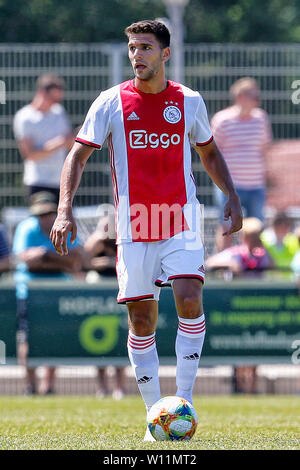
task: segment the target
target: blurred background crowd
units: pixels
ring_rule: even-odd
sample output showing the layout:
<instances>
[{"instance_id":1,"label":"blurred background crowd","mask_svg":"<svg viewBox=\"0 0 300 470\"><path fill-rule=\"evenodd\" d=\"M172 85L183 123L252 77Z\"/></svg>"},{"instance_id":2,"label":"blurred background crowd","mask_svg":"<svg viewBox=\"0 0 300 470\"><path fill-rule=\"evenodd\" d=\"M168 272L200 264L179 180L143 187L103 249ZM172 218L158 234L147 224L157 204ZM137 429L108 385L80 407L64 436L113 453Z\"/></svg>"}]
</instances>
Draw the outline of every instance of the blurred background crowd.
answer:
<instances>
[{"instance_id":1,"label":"blurred background crowd","mask_svg":"<svg viewBox=\"0 0 300 470\"><path fill-rule=\"evenodd\" d=\"M64 258L56 254L48 237L55 217L59 195L59 180L63 163L90 103L103 90L131 76L123 35L124 28L133 21L144 17L160 18L173 28L174 51L181 51L181 63L171 62L168 74L202 93L207 105L214 137L227 163L242 203L245 219L242 231L233 237L222 237L227 225L223 220L224 194L209 181L195 155L193 161L199 199L204 205L204 238L208 276L226 281L242 277L294 280L300 276L299 124L299 104L296 96L300 57L299 3L295 0L277 1L220 2L204 0L160 1L77 1L72 3L72 8L55 0L40 2L31 1L24 3L3 1L0 5L1 42L0 66L7 98L1 101L0 202L2 221L0 225L0 275L2 279L13 279L16 287L17 351L19 364L26 368L25 394L53 393L54 368L48 368L37 391L34 368L28 367L28 285L33 279L48 278L66 279L74 278L96 284L107 278L115 279L116 249L113 216L113 198L107 149L91 157L75 202L79 230L78 238ZM112 393L116 399L122 398L125 388L124 368L116 368ZM108 394L106 368L97 368L98 397ZM253 373L250 369L250 384L247 391L254 391Z\"/></svg>"}]
</instances>

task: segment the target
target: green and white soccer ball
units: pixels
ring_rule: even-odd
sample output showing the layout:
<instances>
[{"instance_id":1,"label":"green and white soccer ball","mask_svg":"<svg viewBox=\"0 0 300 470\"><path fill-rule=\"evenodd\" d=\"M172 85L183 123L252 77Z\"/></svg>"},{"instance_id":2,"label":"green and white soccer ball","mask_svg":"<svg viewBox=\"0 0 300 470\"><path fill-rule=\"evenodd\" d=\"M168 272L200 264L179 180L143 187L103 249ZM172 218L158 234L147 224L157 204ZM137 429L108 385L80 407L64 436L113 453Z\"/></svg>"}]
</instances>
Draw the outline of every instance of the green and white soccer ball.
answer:
<instances>
[{"instance_id":1,"label":"green and white soccer ball","mask_svg":"<svg viewBox=\"0 0 300 470\"><path fill-rule=\"evenodd\" d=\"M190 440L195 433L198 421L196 412L192 405L188 401L183 398L175 396L168 396L157 401L151 408L147 416L147 424L150 431L155 440L159 441L166 440Z\"/></svg>"}]
</instances>

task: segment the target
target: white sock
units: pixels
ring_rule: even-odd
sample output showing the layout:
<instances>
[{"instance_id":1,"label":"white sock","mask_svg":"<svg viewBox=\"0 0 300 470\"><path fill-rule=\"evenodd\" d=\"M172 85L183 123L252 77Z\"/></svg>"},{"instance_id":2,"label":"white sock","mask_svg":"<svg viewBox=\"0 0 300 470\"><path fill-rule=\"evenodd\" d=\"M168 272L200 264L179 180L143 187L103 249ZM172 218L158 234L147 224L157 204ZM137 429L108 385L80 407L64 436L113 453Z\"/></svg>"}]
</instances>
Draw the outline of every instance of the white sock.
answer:
<instances>
[{"instance_id":1,"label":"white sock","mask_svg":"<svg viewBox=\"0 0 300 470\"><path fill-rule=\"evenodd\" d=\"M205 333L205 318L204 314L199 317L194 319L189 319L179 318L179 322L175 346L177 359L176 379L177 389L176 395L185 398L192 404L192 393L204 341Z\"/></svg>"},{"instance_id":2,"label":"white sock","mask_svg":"<svg viewBox=\"0 0 300 470\"><path fill-rule=\"evenodd\" d=\"M154 332L151 336L140 337L135 335L129 331L127 347L128 345L128 355L135 374L139 389L148 411L149 411L152 405L161 398L159 378L158 375L159 363Z\"/></svg>"}]
</instances>

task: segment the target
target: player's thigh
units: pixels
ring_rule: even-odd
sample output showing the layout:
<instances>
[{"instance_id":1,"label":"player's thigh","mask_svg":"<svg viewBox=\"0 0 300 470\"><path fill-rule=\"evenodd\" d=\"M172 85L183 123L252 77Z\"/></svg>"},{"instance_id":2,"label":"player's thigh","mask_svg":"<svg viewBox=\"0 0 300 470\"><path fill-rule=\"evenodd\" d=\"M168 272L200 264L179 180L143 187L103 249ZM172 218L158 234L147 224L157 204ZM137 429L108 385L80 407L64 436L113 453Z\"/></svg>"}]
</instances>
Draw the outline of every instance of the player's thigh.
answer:
<instances>
[{"instance_id":1,"label":"player's thigh","mask_svg":"<svg viewBox=\"0 0 300 470\"><path fill-rule=\"evenodd\" d=\"M160 273L160 262L159 253L155 246L148 243L130 242L118 246L118 259L116 268L118 277L119 291L117 299L118 303L127 303L150 300L159 300L160 288L155 285L155 281Z\"/></svg>"},{"instance_id":2,"label":"player's thigh","mask_svg":"<svg viewBox=\"0 0 300 470\"><path fill-rule=\"evenodd\" d=\"M138 336L147 336L153 334L156 329L157 322L158 316L158 302L155 300L144 300L146 301L127 302L129 328L132 333Z\"/></svg>"},{"instance_id":3,"label":"player's thigh","mask_svg":"<svg viewBox=\"0 0 300 470\"><path fill-rule=\"evenodd\" d=\"M179 279L174 279L172 287L177 311L179 317L184 318L197 318L203 314L203 302L202 297L203 283L200 279L186 278L177 278Z\"/></svg>"}]
</instances>

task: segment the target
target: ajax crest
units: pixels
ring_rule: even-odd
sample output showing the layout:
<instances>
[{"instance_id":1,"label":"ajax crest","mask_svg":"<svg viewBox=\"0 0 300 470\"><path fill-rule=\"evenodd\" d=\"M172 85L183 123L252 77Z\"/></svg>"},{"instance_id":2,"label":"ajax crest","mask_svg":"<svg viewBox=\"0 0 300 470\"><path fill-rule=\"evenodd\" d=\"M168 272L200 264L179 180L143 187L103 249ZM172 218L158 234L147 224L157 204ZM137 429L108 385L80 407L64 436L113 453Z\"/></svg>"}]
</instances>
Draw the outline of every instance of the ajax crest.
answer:
<instances>
[{"instance_id":1,"label":"ajax crest","mask_svg":"<svg viewBox=\"0 0 300 470\"><path fill-rule=\"evenodd\" d=\"M176 106L172 105L166 107L163 113L163 115L166 121L172 124L176 124L177 123L181 120L181 113L180 109Z\"/></svg>"}]
</instances>

